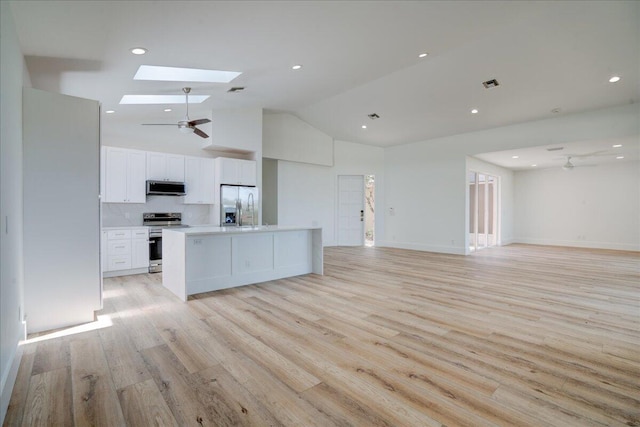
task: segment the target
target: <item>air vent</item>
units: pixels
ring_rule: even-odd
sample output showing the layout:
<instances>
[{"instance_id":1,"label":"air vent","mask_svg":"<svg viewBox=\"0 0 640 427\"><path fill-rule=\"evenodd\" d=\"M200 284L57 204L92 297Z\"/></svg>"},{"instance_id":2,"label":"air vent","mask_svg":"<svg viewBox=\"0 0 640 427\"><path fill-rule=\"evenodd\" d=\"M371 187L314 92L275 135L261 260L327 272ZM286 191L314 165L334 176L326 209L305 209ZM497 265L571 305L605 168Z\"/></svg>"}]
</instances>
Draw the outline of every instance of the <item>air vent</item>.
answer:
<instances>
[{"instance_id":1,"label":"air vent","mask_svg":"<svg viewBox=\"0 0 640 427\"><path fill-rule=\"evenodd\" d=\"M556 147L552 148L548 148L547 151L551 152L555 151L559 151L563 150L563 147Z\"/></svg>"},{"instance_id":2,"label":"air vent","mask_svg":"<svg viewBox=\"0 0 640 427\"><path fill-rule=\"evenodd\" d=\"M492 88L498 86L499 86L499 82L495 79L491 79L484 82L483 81L483 86L486 88Z\"/></svg>"},{"instance_id":3,"label":"air vent","mask_svg":"<svg viewBox=\"0 0 640 427\"><path fill-rule=\"evenodd\" d=\"M372 114L368 114L368 117L373 120L381 118L380 117L379 115L375 113L370 113Z\"/></svg>"},{"instance_id":4,"label":"air vent","mask_svg":"<svg viewBox=\"0 0 640 427\"><path fill-rule=\"evenodd\" d=\"M243 91L246 88L244 87L233 87L226 91L231 93Z\"/></svg>"}]
</instances>

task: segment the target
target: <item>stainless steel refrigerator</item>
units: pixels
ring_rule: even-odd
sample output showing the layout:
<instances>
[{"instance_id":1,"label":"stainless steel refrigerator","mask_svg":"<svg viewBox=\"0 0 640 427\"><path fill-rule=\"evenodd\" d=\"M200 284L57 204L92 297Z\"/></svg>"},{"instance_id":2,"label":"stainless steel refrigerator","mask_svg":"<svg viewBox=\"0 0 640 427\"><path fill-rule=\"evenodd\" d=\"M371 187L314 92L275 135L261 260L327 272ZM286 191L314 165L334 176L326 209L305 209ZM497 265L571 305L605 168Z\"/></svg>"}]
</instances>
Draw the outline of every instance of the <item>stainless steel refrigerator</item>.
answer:
<instances>
[{"instance_id":1,"label":"stainless steel refrigerator","mask_svg":"<svg viewBox=\"0 0 640 427\"><path fill-rule=\"evenodd\" d=\"M220 202L220 224L223 226L244 226L259 225L259 192L257 187L253 186L221 185L220 192L221 201Z\"/></svg>"}]
</instances>

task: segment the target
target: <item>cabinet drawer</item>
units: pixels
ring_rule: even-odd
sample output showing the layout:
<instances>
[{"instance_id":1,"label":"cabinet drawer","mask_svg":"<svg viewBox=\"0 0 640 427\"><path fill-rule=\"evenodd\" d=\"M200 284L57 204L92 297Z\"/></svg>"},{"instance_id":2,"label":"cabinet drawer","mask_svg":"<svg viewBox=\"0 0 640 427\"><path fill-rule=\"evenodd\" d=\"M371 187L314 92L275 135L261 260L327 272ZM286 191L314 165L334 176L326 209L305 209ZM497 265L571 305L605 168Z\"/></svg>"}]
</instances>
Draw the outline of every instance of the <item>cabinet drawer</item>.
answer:
<instances>
[{"instance_id":1,"label":"cabinet drawer","mask_svg":"<svg viewBox=\"0 0 640 427\"><path fill-rule=\"evenodd\" d=\"M131 237L131 230L111 230L107 231L107 237L109 240L118 239L130 239Z\"/></svg>"},{"instance_id":2,"label":"cabinet drawer","mask_svg":"<svg viewBox=\"0 0 640 427\"><path fill-rule=\"evenodd\" d=\"M148 237L148 229L134 229L136 230L132 230L132 238L138 239L142 238L147 239Z\"/></svg>"},{"instance_id":3,"label":"cabinet drawer","mask_svg":"<svg viewBox=\"0 0 640 427\"><path fill-rule=\"evenodd\" d=\"M109 256L107 266L109 271L127 270L131 268L131 260L130 256Z\"/></svg>"},{"instance_id":4,"label":"cabinet drawer","mask_svg":"<svg viewBox=\"0 0 640 427\"><path fill-rule=\"evenodd\" d=\"M131 255L131 240L109 240L107 246L107 252L109 256L120 255Z\"/></svg>"}]
</instances>

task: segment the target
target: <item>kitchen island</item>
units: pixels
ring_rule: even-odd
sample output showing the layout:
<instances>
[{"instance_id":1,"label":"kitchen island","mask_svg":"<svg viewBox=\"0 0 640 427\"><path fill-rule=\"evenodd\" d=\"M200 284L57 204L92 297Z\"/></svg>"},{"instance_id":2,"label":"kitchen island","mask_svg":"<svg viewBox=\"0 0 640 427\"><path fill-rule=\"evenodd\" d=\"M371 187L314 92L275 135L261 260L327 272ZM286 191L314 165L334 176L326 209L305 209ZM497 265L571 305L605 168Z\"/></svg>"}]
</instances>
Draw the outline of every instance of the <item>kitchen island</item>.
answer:
<instances>
[{"instance_id":1,"label":"kitchen island","mask_svg":"<svg viewBox=\"0 0 640 427\"><path fill-rule=\"evenodd\" d=\"M322 228L316 227L276 226L236 227L197 226L192 228L163 229L163 285L182 300L186 301L189 295L257 283L310 273L323 274L323 261Z\"/></svg>"}]
</instances>

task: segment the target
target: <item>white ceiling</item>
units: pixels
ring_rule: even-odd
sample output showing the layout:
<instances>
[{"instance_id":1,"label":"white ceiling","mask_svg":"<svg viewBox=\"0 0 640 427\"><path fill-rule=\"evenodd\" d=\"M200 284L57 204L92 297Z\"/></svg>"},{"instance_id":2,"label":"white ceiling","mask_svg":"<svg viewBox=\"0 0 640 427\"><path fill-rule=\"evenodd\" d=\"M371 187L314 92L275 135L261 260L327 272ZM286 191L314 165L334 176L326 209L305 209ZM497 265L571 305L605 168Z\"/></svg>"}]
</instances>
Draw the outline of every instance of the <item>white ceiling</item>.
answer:
<instances>
[{"instance_id":1,"label":"white ceiling","mask_svg":"<svg viewBox=\"0 0 640 427\"><path fill-rule=\"evenodd\" d=\"M180 105L171 113L163 112L164 105L117 105L123 94L180 94L182 86L193 86L192 93L212 95L204 104L190 107L190 117L209 117L215 109L261 107L268 111L292 113L335 138L379 146L388 146L555 116L550 110L561 107L561 115L634 102L640 100L640 2L598 1L411 1L227 1L19 1L12 4L20 42L34 87L102 101L103 110L113 109L117 112L103 119L104 130L126 122L176 122L184 113ZM133 77L140 64L242 71L242 75L229 84L133 81ZM128 49L141 45L150 51L144 56L133 56ZM501 86L486 90L481 82L495 77ZM246 86L245 92L226 93L231 86ZM607 81L615 73L623 79L614 85ZM381 116L377 121L366 118L373 111ZM292 71L293 64L303 64L302 70ZM418 59L419 52L430 52L426 58ZM472 107L481 111L470 115Z\"/></svg>"}]
</instances>

